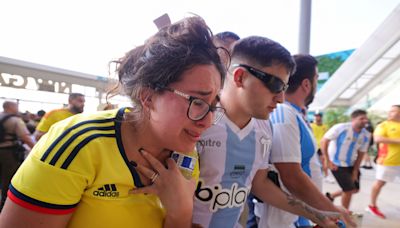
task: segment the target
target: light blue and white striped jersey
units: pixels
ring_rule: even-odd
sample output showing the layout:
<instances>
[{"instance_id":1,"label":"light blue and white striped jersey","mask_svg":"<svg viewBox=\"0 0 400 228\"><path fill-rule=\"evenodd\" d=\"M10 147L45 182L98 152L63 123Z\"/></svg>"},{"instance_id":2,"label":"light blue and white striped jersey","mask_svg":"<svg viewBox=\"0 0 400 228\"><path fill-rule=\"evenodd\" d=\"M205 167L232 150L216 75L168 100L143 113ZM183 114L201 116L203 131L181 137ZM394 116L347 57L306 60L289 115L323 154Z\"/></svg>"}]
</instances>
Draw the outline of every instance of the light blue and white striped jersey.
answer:
<instances>
[{"instance_id":1,"label":"light blue and white striped jersey","mask_svg":"<svg viewBox=\"0 0 400 228\"><path fill-rule=\"evenodd\" d=\"M321 165L316 154L317 149L317 145L311 128L304 118L301 108L288 102L281 104L279 104L270 117L273 127L273 139L270 160L273 163L299 163L306 174L311 177L314 184L321 190L322 188L322 176ZM297 225L304 226L311 225L310 221L304 218L276 208L265 204L263 211L263 217L260 221L260 227L293 227L293 222ZM284 186L281 187L286 190Z\"/></svg>"},{"instance_id":2,"label":"light blue and white striped jersey","mask_svg":"<svg viewBox=\"0 0 400 228\"><path fill-rule=\"evenodd\" d=\"M272 114L270 119L272 123L274 132L273 139L272 149L270 158L272 163L290 163L288 162L300 163L304 171L311 177L313 177L313 167L315 162L313 158L317 150L317 145L311 129L308 123L304 120L301 108L288 102L281 104L279 104ZM319 176L322 173L315 173ZM317 161L316 165L320 167Z\"/></svg>"},{"instance_id":3,"label":"light blue and white striped jersey","mask_svg":"<svg viewBox=\"0 0 400 228\"><path fill-rule=\"evenodd\" d=\"M331 140L328 147L328 151L330 159L335 165L342 167L349 167L353 166L358 154L357 151L363 152L367 152L371 135L368 131L364 128L358 133L354 131L352 127L350 122L348 123L343 123L337 124L333 126L325 133L324 138Z\"/></svg>"},{"instance_id":4,"label":"light blue and white striped jersey","mask_svg":"<svg viewBox=\"0 0 400 228\"><path fill-rule=\"evenodd\" d=\"M266 120L262 120L252 119L245 128L239 129L226 115L218 123L204 132L200 141L197 145L199 154L200 172L199 183L196 190L193 217L193 223L200 224L204 227L235 227L240 226L238 222L241 213L244 207L254 176L258 170L268 168L270 150L272 139L272 131L270 122Z\"/></svg>"}]
</instances>

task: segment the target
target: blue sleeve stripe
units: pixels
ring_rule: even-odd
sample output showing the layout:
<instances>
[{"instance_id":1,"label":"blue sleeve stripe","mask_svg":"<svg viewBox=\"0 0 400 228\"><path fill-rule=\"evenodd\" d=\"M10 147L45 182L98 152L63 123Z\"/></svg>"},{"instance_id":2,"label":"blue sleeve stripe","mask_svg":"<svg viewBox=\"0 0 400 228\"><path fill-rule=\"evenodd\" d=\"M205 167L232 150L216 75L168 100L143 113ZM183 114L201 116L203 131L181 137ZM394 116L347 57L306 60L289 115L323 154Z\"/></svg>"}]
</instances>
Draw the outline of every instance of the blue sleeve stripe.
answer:
<instances>
[{"instance_id":1,"label":"blue sleeve stripe","mask_svg":"<svg viewBox=\"0 0 400 228\"><path fill-rule=\"evenodd\" d=\"M79 152L84 146L92 140L101 137L115 137L115 134L93 134L86 138L75 147L61 166L62 169L67 169L68 167Z\"/></svg>"},{"instance_id":2,"label":"blue sleeve stripe","mask_svg":"<svg viewBox=\"0 0 400 228\"><path fill-rule=\"evenodd\" d=\"M45 161L49 155L59 142L64 138L73 130L79 127L84 125L89 124L97 123L98 124L110 122L113 123L114 119L114 118L110 119L107 119L93 120L81 122L69 128L59 136L54 141L47 149L41 158L41 161Z\"/></svg>"}]
</instances>

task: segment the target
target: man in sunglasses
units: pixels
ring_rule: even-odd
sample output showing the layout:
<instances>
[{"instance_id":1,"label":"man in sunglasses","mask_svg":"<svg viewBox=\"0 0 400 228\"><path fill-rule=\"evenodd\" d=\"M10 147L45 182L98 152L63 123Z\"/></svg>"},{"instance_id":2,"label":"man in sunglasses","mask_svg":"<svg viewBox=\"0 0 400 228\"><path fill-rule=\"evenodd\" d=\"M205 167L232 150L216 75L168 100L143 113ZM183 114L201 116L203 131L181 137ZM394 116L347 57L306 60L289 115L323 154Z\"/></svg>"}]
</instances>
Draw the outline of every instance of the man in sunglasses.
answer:
<instances>
[{"instance_id":1,"label":"man in sunglasses","mask_svg":"<svg viewBox=\"0 0 400 228\"><path fill-rule=\"evenodd\" d=\"M253 36L236 41L231 52L231 63L221 95L220 105L225 109L225 114L220 121L204 132L197 146L200 164L200 177L195 196L193 223L206 227L236 227L250 191L262 200L285 210L308 217L322 225L333 223L326 218L326 214L309 207L302 202L285 193L274 184L267 176L272 138L272 129L270 123L267 119L276 106L284 100L284 92L287 88L287 83L295 65L290 53L280 44L266 38ZM335 212L333 216L339 216Z\"/></svg>"},{"instance_id":2,"label":"man in sunglasses","mask_svg":"<svg viewBox=\"0 0 400 228\"><path fill-rule=\"evenodd\" d=\"M271 155L270 159L273 164L275 169L279 172L280 180L283 184L283 188L288 190L292 194L315 208L322 210L340 212L348 219L344 211L337 208L321 193L322 183L322 175L320 166L316 154L317 148L314 136L305 116L307 106L312 102L315 94L318 77L317 60L313 57L309 55L295 55L294 59L296 63L296 70L289 80L289 87L285 94L285 102L278 105L276 110L271 115L271 120L273 127L273 134ZM308 220L280 210L265 204L260 221L260 227L293 227L293 223L298 227L311 227L314 225Z\"/></svg>"}]
</instances>

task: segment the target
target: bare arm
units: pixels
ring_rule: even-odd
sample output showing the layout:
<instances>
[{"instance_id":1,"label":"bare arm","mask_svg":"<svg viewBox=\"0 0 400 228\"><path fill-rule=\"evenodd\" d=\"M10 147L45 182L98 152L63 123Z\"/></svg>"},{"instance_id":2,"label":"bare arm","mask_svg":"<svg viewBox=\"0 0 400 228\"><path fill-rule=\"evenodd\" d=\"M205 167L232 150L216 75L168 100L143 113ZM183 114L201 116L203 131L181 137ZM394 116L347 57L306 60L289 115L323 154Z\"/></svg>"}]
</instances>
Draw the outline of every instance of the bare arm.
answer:
<instances>
[{"instance_id":1,"label":"bare arm","mask_svg":"<svg viewBox=\"0 0 400 228\"><path fill-rule=\"evenodd\" d=\"M330 140L325 138L322 138L320 144L320 148L323 155L325 159L326 161L326 159L329 160L328 149L328 147Z\"/></svg>"},{"instance_id":2,"label":"bare arm","mask_svg":"<svg viewBox=\"0 0 400 228\"><path fill-rule=\"evenodd\" d=\"M282 181L286 188L295 196L309 205L316 208L320 210L333 211L338 211L338 210L327 197L324 196L314 184L311 180L309 176L303 171L299 163L275 163L275 166L278 170Z\"/></svg>"},{"instance_id":3,"label":"bare arm","mask_svg":"<svg viewBox=\"0 0 400 228\"><path fill-rule=\"evenodd\" d=\"M39 140L45 133L46 132L42 132L37 130L34 132L34 134L36 141L40 141Z\"/></svg>"},{"instance_id":4,"label":"bare arm","mask_svg":"<svg viewBox=\"0 0 400 228\"><path fill-rule=\"evenodd\" d=\"M400 144L400 138L395 139L391 138L387 138L382 136L374 135L374 142L378 143L391 144Z\"/></svg>"},{"instance_id":5,"label":"bare arm","mask_svg":"<svg viewBox=\"0 0 400 228\"><path fill-rule=\"evenodd\" d=\"M45 228L49 227L56 228L61 228L66 227L72 215L73 214L61 215L54 215L41 213L34 211L29 210L18 205L12 201L8 199L0 215L0 228L7 228L11 227L16 228Z\"/></svg>"},{"instance_id":6,"label":"bare arm","mask_svg":"<svg viewBox=\"0 0 400 228\"><path fill-rule=\"evenodd\" d=\"M358 178L358 174L361 162L363 157L366 152L357 151L357 157L353 166L353 180L357 180Z\"/></svg>"},{"instance_id":7,"label":"bare arm","mask_svg":"<svg viewBox=\"0 0 400 228\"><path fill-rule=\"evenodd\" d=\"M33 148L34 144L35 144L30 135L29 134L25 134L21 136L21 140L31 148Z\"/></svg>"},{"instance_id":8,"label":"bare arm","mask_svg":"<svg viewBox=\"0 0 400 228\"><path fill-rule=\"evenodd\" d=\"M354 164L354 169L359 170L361 162L363 157L366 152L357 151L357 157Z\"/></svg>"},{"instance_id":9,"label":"bare arm","mask_svg":"<svg viewBox=\"0 0 400 228\"><path fill-rule=\"evenodd\" d=\"M327 169L336 170L337 168L338 167L334 164L332 162L329 157L328 151L328 147L331 140L330 140L326 138L322 138L321 143L321 151L324 157L324 166L323 166L325 174L327 175Z\"/></svg>"},{"instance_id":10,"label":"bare arm","mask_svg":"<svg viewBox=\"0 0 400 228\"><path fill-rule=\"evenodd\" d=\"M252 182L252 193L265 202L273 206L292 213L309 218L310 219L320 225L327 226L332 225L335 227L333 222L330 222L326 214L311 207L310 207L303 202L286 193L274 184L271 180L267 178L267 174L268 170L258 170ZM332 218L331 215L336 214L335 217L336 218L340 217L340 213L335 213L331 213L329 217Z\"/></svg>"}]
</instances>

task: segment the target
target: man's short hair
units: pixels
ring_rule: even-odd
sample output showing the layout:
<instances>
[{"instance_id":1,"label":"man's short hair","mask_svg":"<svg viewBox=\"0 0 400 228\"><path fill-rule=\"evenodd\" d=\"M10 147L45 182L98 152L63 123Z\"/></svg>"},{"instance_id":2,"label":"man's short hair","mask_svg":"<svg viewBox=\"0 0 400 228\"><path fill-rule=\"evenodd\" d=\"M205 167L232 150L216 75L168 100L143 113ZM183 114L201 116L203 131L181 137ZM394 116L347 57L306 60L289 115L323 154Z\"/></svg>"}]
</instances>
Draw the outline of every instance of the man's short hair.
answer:
<instances>
[{"instance_id":1,"label":"man's short hair","mask_svg":"<svg viewBox=\"0 0 400 228\"><path fill-rule=\"evenodd\" d=\"M351 113L351 119L357 118L359 116L363 115L367 115L367 112L366 111L361 109L358 109L356 110Z\"/></svg>"},{"instance_id":2,"label":"man's short hair","mask_svg":"<svg viewBox=\"0 0 400 228\"><path fill-rule=\"evenodd\" d=\"M251 36L249 37L243 38L235 42L231 53L233 61L240 61L248 64L255 67L266 67L271 66L277 64L283 64L291 75L295 67L295 63L289 51L279 43L269 39L265 37L255 36Z\"/></svg>"},{"instance_id":3,"label":"man's short hair","mask_svg":"<svg viewBox=\"0 0 400 228\"><path fill-rule=\"evenodd\" d=\"M224 31L226 32L222 32L215 34L215 38L216 37L221 40L224 41L228 40L226 39L231 39L236 41L240 39L240 37L236 34L232 32L228 31Z\"/></svg>"},{"instance_id":4,"label":"man's short hair","mask_svg":"<svg viewBox=\"0 0 400 228\"><path fill-rule=\"evenodd\" d=\"M292 76L289 79L287 93L292 93L296 91L303 81L303 80L308 79L312 82L314 78L315 72L315 68L318 64L318 62L313 56L306 54L299 54L293 56L294 60L296 64L296 69Z\"/></svg>"},{"instance_id":5,"label":"man's short hair","mask_svg":"<svg viewBox=\"0 0 400 228\"><path fill-rule=\"evenodd\" d=\"M47 113L43 110L39 110L38 112L37 110L37 115L40 117L42 117Z\"/></svg>"},{"instance_id":6,"label":"man's short hair","mask_svg":"<svg viewBox=\"0 0 400 228\"><path fill-rule=\"evenodd\" d=\"M324 115L322 113L318 112L317 111L314 115L314 116L318 116L322 117Z\"/></svg>"},{"instance_id":7,"label":"man's short hair","mask_svg":"<svg viewBox=\"0 0 400 228\"><path fill-rule=\"evenodd\" d=\"M396 107L400 109L400 104L398 105L393 105L393 107Z\"/></svg>"},{"instance_id":8,"label":"man's short hair","mask_svg":"<svg viewBox=\"0 0 400 228\"><path fill-rule=\"evenodd\" d=\"M78 97L83 97L84 95L80 93L70 93L69 96L69 98L67 99L72 100Z\"/></svg>"}]
</instances>

